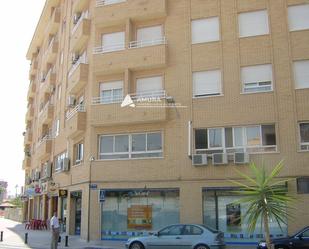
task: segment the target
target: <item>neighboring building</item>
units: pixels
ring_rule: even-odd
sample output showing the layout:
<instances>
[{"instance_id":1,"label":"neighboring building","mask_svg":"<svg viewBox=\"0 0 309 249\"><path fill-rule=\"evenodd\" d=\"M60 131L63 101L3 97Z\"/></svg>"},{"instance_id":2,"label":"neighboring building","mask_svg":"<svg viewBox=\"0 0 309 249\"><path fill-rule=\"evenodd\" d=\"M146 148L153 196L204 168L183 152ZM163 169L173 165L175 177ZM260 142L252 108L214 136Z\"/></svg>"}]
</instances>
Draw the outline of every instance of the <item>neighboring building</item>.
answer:
<instances>
[{"instance_id":1,"label":"neighboring building","mask_svg":"<svg viewBox=\"0 0 309 249\"><path fill-rule=\"evenodd\" d=\"M0 187L2 190L0 193L0 204L2 203L4 199L7 199L7 191L8 183L5 181L0 180Z\"/></svg>"},{"instance_id":2,"label":"neighboring building","mask_svg":"<svg viewBox=\"0 0 309 249\"><path fill-rule=\"evenodd\" d=\"M25 192L28 196L25 212L26 219L35 218L46 219L51 217L53 210L57 210L69 234L80 234L83 239L122 239L141 232L147 233L168 224L180 222L203 223L224 231L227 241L240 243L258 241L262 236L259 228L251 236L246 232L246 221L237 219L247 210L244 206L232 205L238 197L230 193L234 186L227 180L238 177L234 169L249 173L248 162L253 161L271 167L284 158L285 166L281 178L296 178L287 184L288 191L298 196L297 213L282 231L271 221L271 234L276 237L308 225L309 215L309 63L309 3L304 0L112 0L47 0L26 57L31 61L25 141ZM124 97L128 106L120 107Z\"/></svg>"}]
</instances>

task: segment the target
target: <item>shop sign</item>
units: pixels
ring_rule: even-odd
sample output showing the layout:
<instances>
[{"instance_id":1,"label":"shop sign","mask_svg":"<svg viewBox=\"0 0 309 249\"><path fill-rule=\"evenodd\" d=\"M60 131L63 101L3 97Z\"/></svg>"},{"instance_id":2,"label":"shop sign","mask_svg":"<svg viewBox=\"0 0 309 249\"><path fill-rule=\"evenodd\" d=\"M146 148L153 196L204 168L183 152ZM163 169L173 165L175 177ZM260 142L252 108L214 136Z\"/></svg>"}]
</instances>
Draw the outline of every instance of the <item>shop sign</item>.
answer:
<instances>
[{"instance_id":1,"label":"shop sign","mask_svg":"<svg viewBox=\"0 0 309 249\"><path fill-rule=\"evenodd\" d=\"M101 189L100 188L99 195L99 202L104 202L105 200L105 190Z\"/></svg>"},{"instance_id":2,"label":"shop sign","mask_svg":"<svg viewBox=\"0 0 309 249\"><path fill-rule=\"evenodd\" d=\"M146 229L152 229L152 206L146 205L132 205L131 207L127 209L128 225L128 229L135 229L139 230Z\"/></svg>"},{"instance_id":3,"label":"shop sign","mask_svg":"<svg viewBox=\"0 0 309 249\"><path fill-rule=\"evenodd\" d=\"M48 191L50 195L57 195L58 193L58 184L57 184L54 182L49 182L49 184Z\"/></svg>"},{"instance_id":4,"label":"shop sign","mask_svg":"<svg viewBox=\"0 0 309 249\"><path fill-rule=\"evenodd\" d=\"M35 187L35 192L36 194L40 194L41 192L41 188L38 186Z\"/></svg>"},{"instance_id":5,"label":"shop sign","mask_svg":"<svg viewBox=\"0 0 309 249\"><path fill-rule=\"evenodd\" d=\"M34 196L35 194L35 188L28 188L26 191L26 195L30 196Z\"/></svg>"},{"instance_id":6,"label":"shop sign","mask_svg":"<svg viewBox=\"0 0 309 249\"><path fill-rule=\"evenodd\" d=\"M60 189L58 195L60 197L66 198L68 194L68 191L64 189Z\"/></svg>"}]
</instances>

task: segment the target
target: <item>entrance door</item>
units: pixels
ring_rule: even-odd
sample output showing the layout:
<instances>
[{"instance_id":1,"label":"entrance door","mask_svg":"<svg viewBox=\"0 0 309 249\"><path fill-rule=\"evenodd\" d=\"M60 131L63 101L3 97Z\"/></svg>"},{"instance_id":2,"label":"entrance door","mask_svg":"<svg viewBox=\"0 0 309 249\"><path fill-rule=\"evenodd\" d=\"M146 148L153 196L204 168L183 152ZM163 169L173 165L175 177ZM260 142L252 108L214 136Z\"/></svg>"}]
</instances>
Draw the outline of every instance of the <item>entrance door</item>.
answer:
<instances>
[{"instance_id":1,"label":"entrance door","mask_svg":"<svg viewBox=\"0 0 309 249\"><path fill-rule=\"evenodd\" d=\"M75 201L75 233L76 235L80 235L81 225L81 213L82 199L81 197L77 197Z\"/></svg>"}]
</instances>

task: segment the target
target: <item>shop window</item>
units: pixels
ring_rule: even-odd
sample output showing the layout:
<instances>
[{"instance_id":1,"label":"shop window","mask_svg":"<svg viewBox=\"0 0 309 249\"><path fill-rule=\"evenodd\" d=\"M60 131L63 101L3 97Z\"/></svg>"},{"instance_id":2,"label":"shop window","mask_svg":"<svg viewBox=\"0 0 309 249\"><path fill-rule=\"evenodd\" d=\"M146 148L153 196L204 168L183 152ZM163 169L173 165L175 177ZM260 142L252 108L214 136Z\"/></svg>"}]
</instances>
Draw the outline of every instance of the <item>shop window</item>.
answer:
<instances>
[{"instance_id":1,"label":"shop window","mask_svg":"<svg viewBox=\"0 0 309 249\"><path fill-rule=\"evenodd\" d=\"M294 74L295 88L298 89L309 88L309 60L304 60L300 61L295 61L294 64Z\"/></svg>"},{"instance_id":2,"label":"shop window","mask_svg":"<svg viewBox=\"0 0 309 249\"><path fill-rule=\"evenodd\" d=\"M263 11L257 11L251 12L241 13L238 15L239 29L239 36L242 37L246 37L262 35L269 34L268 14L266 10L261 10Z\"/></svg>"},{"instance_id":3,"label":"shop window","mask_svg":"<svg viewBox=\"0 0 309 249\"><path fill-rule=\"evenodd\" d=\"M213 17L211 18L193 20L191 24L192 40L192 44L202 43L209 42L218 41L221 39L220 38L219 17Z\"/></svg>"},{"instance_id":4,"label":"shop window","mask_svg":"<svg viewBox=\"0 0 309 249\"><path fill-rule=\"evenodd\" d=\"M309 4L302 4L304 5L300 5L292 6L288 7L288 14L289 26L289 30L292 31L302 30L309 29Z\"/></svg>"},{"instance_id":5,"label":"shop window","mask_svg":"<svg viewBox=\"0 0 309 249\"><path fill-rule=\"evenodd\" d=\"M245 67L241 68L241 75L243 88L243 92L246 93L263 92L272 91L272 77L273 79L272 72L272 67L269 63L264 65L260 65Z\"/></svg>"},{"instance_id":6,"label":"shop window","mask_svg":"<svg viewBox=\"0 0 309 249\"><path fill-rule=\"evenodd\" d=\"M309 178L297 178L297 193L300 194L309 194Z\"/></svg>"},{"instance_id":7,"label":"shop window","mask_svg":"<svg viewBox=\"0 0 309 249\"><path fill-rule=\"evenodd\" d=\"M222 93L221 86L222 85L221 80L221 71L219 70L211 70L213 71L208 71L194 72L193 75L193 97L204 97L208 96L219 95Z\"/></svg>"},{"instance_id":8,"label":"shop window","mask_svg":"<svg viewBox=\"0 0 309 249\"><path fill-rule=\"evenodd\" d=\"M100 103L105 104L118 103L122 101L123 99L123 80L119 81L105 82L100 84Z\"/></svg>"}]
</instances>

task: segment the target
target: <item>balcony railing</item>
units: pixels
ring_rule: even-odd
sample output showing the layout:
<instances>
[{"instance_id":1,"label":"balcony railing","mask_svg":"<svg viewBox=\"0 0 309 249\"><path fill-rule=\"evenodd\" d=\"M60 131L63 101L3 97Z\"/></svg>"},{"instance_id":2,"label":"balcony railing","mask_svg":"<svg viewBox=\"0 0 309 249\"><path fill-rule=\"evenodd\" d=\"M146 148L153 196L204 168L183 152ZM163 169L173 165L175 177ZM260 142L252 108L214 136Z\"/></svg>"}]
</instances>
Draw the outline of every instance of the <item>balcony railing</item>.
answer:
<instances>
[{"instance_id":1,"label":"balcony railing","mask_svg":"<svg viewBox=\"0 0 309 249\"><path fill-rule=\"evenodd\" d=\"M130 49L133 48L140 48L149 46L153 46L158 45L167 44L167 41L165 37L162 37L158 39L148 40L132 41L129 43L129 47Z\"/></svg>"},{"instance_id":2,"label":"balcony railing","mask_svg":"<svg viewBox=\"0 0 309 249\"><path fill-rule=\"evenodd\" d=\"M72 110L71 110L66 113L66 119L68 120L73 117L76 113L81 112L86 112L85 106L81 104L76 105Z\"/></svg>"},{"instance_id":3,"label":"balcony railing","mask_svg":"<svg viewBox=\"0 0 309 249\"><path fill-rule=\"evenodd\" d=\"M107 5L115 4L119 3L126 2L126 0L97 0L96 2L96 6L99 7Z\"/></svg>"},{"instance_id":4,"label":"balcony railing","mask_svg":"<svg viewBox=\"0 0 309 249\"><path fill-rule=\"evenodd\" d=\"M80 17L76 20L75 19L75 24L71 32L71 35L73 35L82 21L84 19L88 19L89 17L89 12L88 10L84 12L83 12Z\"/></svg>"},{"instance_id":5,"label":"balcony railing","mask_svg":"<svg viewBox=\"0 0 309 249\"><path fill-rule=\"evenodd\" d=\"M69 79L70 78L74 72L78 67L81 64L87 64L87 60L85 52L84 54L79 57L77 61L75 61L70 70L68 74Z\"/></svg>"},{"instance_id":6,"label":"balcony railing","mask_svg":"<svg viewBox=\"0 0 309 249\"><path fill-rule=\"evenodd\" d=\"M166 98L166 91L164 90L157 90L153 91L144 91L136 93L129 94L133 100L139 100L146 99L144 100L153 99L161 99Z\"/></svg>"},{"instance_id":7,"label":"balcony railing","mask_svg":"<svg viewBox=\"0 0 309 249\"><path fill-rule=\"evenodd\" d=\"M115 44L106 46L102 46L94 48L94 54L98 54L111 52L116 51L125 50L125 44L123 43L118 43L120 44Z\"/></svg>"},{"instance_id":8,"label":"balcony railing","mask_svg":"<svg viewBox=\"0 0 309 249\"><path fill-rule=\"evenodd\" d=\"M47 109L51 106L53 106L53 102L54 101L50 100L48 101L47 101L45 105L44 105L42 109L40 109L39 114L39 116L46 111L47 111Z\"/></svg>"},{"instance_id":9,"label":"balcony railing","mask_svg":"<svg viewBox=\"0 0 309 249\"><path fill-rule=\"evenodd\" d=\"M123 101L123 97L122 95L120 96L109 96L93 97L92 100L92 104L96 105L97 104L108 104L121 103Z\"/></svg>"},{"instance_id":10,"label":"balcony railing","mask_svg":"<svg viewBox=\"0 0 309 249\"><path fill-rule=\"evenodd\" d=\"M41 137L38 143L37 142L37 147L38 147L43 143L50 140L53 140L55 136L54 136L52 132L51 131Z\"/></svg>"}]
</instances>

